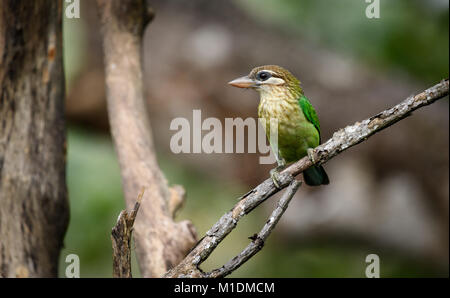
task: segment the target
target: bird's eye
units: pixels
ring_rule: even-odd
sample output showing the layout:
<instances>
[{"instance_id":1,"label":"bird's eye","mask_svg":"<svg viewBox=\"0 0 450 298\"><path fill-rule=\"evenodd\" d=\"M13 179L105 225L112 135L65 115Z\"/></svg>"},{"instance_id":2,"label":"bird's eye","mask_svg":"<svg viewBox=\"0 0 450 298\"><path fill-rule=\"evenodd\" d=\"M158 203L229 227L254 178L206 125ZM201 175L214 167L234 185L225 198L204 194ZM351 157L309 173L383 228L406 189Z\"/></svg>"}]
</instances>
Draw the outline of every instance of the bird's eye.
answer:
<instances>
[{"instance_id":1,"label":"bird's eye","mask_svg":"<svg viewBox=\"0 0 450 298\"><path fill-rule=\"evenodd\" d=\"M260 81L264 81L270 78L271 76L272 75L268 72L262 71L263 72L259 72L257 75L257 79Z\"/></svg>"}]
</instances>

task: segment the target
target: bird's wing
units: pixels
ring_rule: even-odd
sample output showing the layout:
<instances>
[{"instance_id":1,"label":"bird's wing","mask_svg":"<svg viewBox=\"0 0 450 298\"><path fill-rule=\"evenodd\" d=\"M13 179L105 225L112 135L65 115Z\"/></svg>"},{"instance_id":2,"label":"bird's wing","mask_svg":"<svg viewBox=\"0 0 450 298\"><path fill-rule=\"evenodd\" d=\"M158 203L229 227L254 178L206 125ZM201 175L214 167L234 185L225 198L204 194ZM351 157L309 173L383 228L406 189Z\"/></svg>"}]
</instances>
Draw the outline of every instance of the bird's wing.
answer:
<instances>
[{"instance_id":1,"label":"bird's wing","mask_svg":"<svg viewBox=\"0 0 450 298\"><path fill-rule=\"evenodd\" d=\"M317 130L319 134L319 141L320 139L320 123L318 117L314 108L309 101L306 96L302 95L299 100L299 103L302 110L307 120L312 123Z\"/></svg>"}]
</instances>

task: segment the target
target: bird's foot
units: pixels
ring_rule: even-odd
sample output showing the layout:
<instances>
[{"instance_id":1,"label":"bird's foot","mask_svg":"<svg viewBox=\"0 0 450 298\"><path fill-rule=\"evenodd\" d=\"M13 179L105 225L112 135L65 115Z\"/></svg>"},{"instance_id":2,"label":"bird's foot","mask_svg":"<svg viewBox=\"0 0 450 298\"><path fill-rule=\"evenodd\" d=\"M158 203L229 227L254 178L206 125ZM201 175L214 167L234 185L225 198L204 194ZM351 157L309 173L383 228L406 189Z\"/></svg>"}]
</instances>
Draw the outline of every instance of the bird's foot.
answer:
<instances>
[{"instance_id":1,"label":"bird's foot","mask_svg":"<svg viewBox=\"0 0 450 298\"><path fill-rule=\"evenodd\" d=\"M313 164L315 164L314 151L314 149L312 148L308 148L307 150L307 154L310 160Z\"/></svg>"},{"instance_id":2,"label":"bird's foot","mask_svg":"<svg viewBox=\"0 0 450 298\"><path fill-rule=\"evenodd\" d=\"M283 163L283 165L279 165L275 168L270 170L270 177L271 177L273 182L276 187L276 188L281 189L280 175L280 171L284 169L286 167Z\"/></svg>"}]
</instances>

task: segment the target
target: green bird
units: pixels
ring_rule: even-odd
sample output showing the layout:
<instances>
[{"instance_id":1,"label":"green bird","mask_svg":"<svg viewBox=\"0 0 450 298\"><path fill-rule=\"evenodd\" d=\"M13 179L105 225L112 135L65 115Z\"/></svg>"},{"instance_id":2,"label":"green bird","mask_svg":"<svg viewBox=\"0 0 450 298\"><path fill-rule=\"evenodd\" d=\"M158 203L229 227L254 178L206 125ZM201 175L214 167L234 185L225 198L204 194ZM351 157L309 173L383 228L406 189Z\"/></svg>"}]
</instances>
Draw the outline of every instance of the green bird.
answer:
<instances>
[{"instance_id":1,"label":"green bird","mask_svg":"<svg viewBox=\"0 0 450 298\"><path fill-rule=\"evenodd\" d=\"M279 187L279 171L286 167L286 163L294 162L308 155L314 163L312 149L316 147L320 144L320 124L315 110L308 99L304 94L298 79L292 75L289 71L279 66L273 65L267 65L254 68L249 75L241 77L229 82L230 85L241 88L250 88L259 92L260 96L260 102L258 108L258 117L264 120L263 125L268 139L278 164L276 168L271 170L270 174L276 186ZM316 186L324 184L329 184L329 179L323 167L319 166L313 166L303 172L304 179L305 183L312 186ZM278 122L278 135L277 140L271 140L271 134L273 137L273 129L270 125L271 118Z\"/></svg>"}]
</instances>

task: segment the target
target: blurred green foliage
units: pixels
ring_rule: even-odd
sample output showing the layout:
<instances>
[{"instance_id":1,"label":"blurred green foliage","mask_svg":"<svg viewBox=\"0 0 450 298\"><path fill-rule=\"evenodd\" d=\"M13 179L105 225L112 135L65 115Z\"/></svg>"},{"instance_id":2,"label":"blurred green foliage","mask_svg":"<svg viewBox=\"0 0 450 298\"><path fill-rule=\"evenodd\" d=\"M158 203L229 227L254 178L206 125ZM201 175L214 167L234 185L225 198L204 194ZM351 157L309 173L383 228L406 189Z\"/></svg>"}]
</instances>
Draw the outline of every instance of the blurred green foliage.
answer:
<instances>
[{"instance_id":1,"label":"blurred green foliage","mask_svg":"<svg viewBox=\"0 0 450 298\"><path fill-rule=\"evenodd\" d=\"M249 14L259 21L304 40L312 41L317 44L338 52L347 57L353 57L381 70L396 68L402 69L407 73L428 84L434 83L448 77L449 63L449 9L447 0L435 0L431 1L415 0L398 0L380 1L380 19L367 19L365 11L369 4L362 0L341 0L337 1L323 0L281 0L246 0L234 2L243 6Z\"/></svg>"},{"instance_id":2,"label":"blurred green foliage","mask_svg":"<svg viewBox=\"0 0 450 298\"><path fill-rule=\"evenodd\" d=\"M72 86L72 82L76 79L77 76L85 66L87 48L86 42L87 42L85 34L86 30L86 24L78 19L71 19L63 18L63 48L64 52L63 57L66 85L66 91L70 90ZM66 6L68 2L64 2Z\"/></svg>"}]
</instances>

